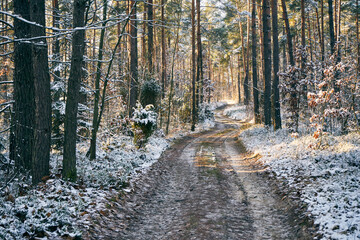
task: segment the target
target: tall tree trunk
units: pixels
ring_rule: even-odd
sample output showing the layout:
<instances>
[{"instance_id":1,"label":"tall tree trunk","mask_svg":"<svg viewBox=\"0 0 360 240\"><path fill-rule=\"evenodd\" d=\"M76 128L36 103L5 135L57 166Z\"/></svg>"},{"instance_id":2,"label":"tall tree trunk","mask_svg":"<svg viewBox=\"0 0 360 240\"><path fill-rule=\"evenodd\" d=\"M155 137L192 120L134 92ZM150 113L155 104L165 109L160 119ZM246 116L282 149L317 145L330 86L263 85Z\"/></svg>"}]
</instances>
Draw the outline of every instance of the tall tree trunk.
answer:
<instances>
[{"instance_id":1,"label":"tall tree trunk","mask_svg":"<svg viewBox=\"0 0 360 240\"><path fill-rule=\"evenodd\" d=\"M296 90L297 80L292 77L291 81L290 102L290 107L293 114L292 119L293 117L294 127L295 127L294 131L297 132L298 130L298 120L299 116L298 111L298 98ZM291 67L294 67L295 65L292 42L292 36L290 30L289 22L286 8L286 4L285 0L281 0L283 12L283 16L287 38L288 51L289 55L289 59Z\"/></svg>"},{"instance_id":2,"label":"tall tree trunk","mask_svg":"<svg viewBox=\"0 0 360 240\"><path fill-rule=\"evenodd\" d=\"M271 124L271 33L270 10L270 5L269 0L263 0L263 30L264 60L264 85L265 83L264 90L264 122L266 126L270 126Z\"/></svg>"},{"instance_id":3,"label":"tall tree trunk","mask_svg":"<svg viewBox=\"0 0 360 240\"><path fill-rule=\"evenodd\" d=\"M306 41L305 30L306 26L305 9L305 0L301 0L301 47L302 51L301 58L301 78L304 79L305 79L306 75L305 69L306 61ZM303 86L303 92L302 96L305 102L307 101L307 86L305 83ZM307 104L304 104L306 109L307 105Z\"/></svg>"},{"instance_id":4,"label":"tall tree trunk","mask_svg":"<svg viewBox=\"0 0 360 240\"><path fill-rule=\"evenodd\" d=\"M241 67L241 56L240 51L237 55L238 57L237 61L238 60L237 64L238 76L237 82L238 88L237 87L238 91L238 102L240 105L241 101L241 69L240 71ZM211 79L210 77L209 79Z\"/></svg>"},{"instance_id":5,"label":"tall tree trunk","mask_svg":"<svg viewBox=\"0 0 360 240\"><path fill-rule=\"evenodd\" d=\"M249 97L248 82L246 72L246 65L247 67L246 60L246 54L245 47L242 24L239 20L240 32L241 42L242 48L243 62L243 66L244 78L243 82L244 100L244 104L247 105L248 105Z\"/></svg>"},{"instance_id":6,"label":"tall tree trunk","mask_svg":"<svg viewBox=\"0 0 360 240\"><path fill-rule=\"evenodd\" d=\"M130 79L129 102L129 116L131 117L133 112L133 108L137 107L136 106L136 102L138 99L138 60L137 37L137 20L136 18L137 14L136 7L136 1L132 0L130 2L130 7L129 12L131 13L130 16ZM150 51L149 51L148 55L151 55ZM150 33L150 29L149 27L149 31ZM150 42L149 45L150 47Z\"/></svg>"},{"instance_id":7,"label":"tall tree trunk","mask_svg":"<svg viewBox=\"0 0 360 240\"><path fill-rule=\"evenodd\" d=\"M258 82L258 87L263 90L264 81L263 72L263 55L264 51L263 38L263 32L262 13L262 5L261 0L257 0L257 10L259 18L258 19L259 25L258 29L259 39L260 50L258 55L258 73L257 71L259 81ZM260 108L262 107L263 109L263 95L264 95L263 91L259 91L259 97L260 101L259 102ZM263 121L263 112L260 112L261 117L261 121Z\"/></svg>"},{"instance_id":8,"label":"tall tree trunk","mask_svg":"<svg viewBox=\"0 0 360 240\"><path fill-rule=\"evenodd\" d=\"M147 5L145 1L144 0L144 5L143 20L144 18L143 27L143 35L141 39L141 50L142 66L145 67L146 67L147 56L146 53L146 31L147 25L146 21L147 17L147 13L146 8L147 10Z\"/></svg>"},{"instance_id":9,"label":"tall tree trunk","mask_svg":"<svg viewBox=\"0 0 360 240\"><path fill-rule=\"evenodd\" d=\"M244 93L245 99L244 104L247 105L248 105L250 101L249 84L249 68L250 63L249 59L250 51L250 24L251 26L250 18L251 17L247 16L247 41L246 60L246 70L244 82ZM250 13L250 0L248 0L248 10Z\"/></svg>"},{"instance_id":10,"label":"tall tree trunk","mask_svg":"<svg viewBox=\"0 0 360 240\"><path fill-rule=\"evenodd\" d=\"M309 13L307 18L308 22L308 36L309 48L309 52L311 63L313 60L313 47L311 34L312 32L310 18L310 13ZM314 35L316 31L314 27L314 31L313 33Z\"/></svg>"},{"instance_id":11,"label":"tall tree trunk","mask_svg":"<svg viewBox=\"0 0 360 240\"><path fill-rule=\"evenodd\" d=\"M318 37L320 41L320 47L321 57L321 61L323 61L323 54L324 56L322 45L323 40L322 37L321 27L319 13L318 8L316 8L316 17L317 23ZM315 44L316 46L316 41Z\"/></svg>"},{"instance_id":12,"label":"tall tree trunk","mask_svg":"<svg viewBox=\"0 0 360 240\"><path fill-rule=\"evenodd\" d=\"M52 53L54 64L53 62L54 74L54 79L55 85L61 81L60 68L60 62L61 58L60 53L60 42L59 37L55 37L55 40L52 47ZM59 149L63 143L62 138L63 137L60 130L60 126L62 123L61 114L59 109L54 109L53 112L54 116L53 127L54 141L55 147ZM58 0L54 0L52 1L53 13L53 19L52 17L53 25L54 29L58 29L60 27L59 20L60 22L59 11L59 5ZM53 101L56 104L60 99L62 93L62 89L58 89L54 94ZM54 35L58 34L58 30L53 30Z\"/></svg>"},{"instance_id":13,"label":"tall tree trunk","mask_svg":"<svg viewBox=\"0 0 360 240\"><path fill-rule=\"evenodd\" d=\"M178 20L177 25L178 25L176 33L175 43L174 50L172 56L171 74L170 77L170 89L168 103L167 121L166 126L166 132L165 130L166 135L168 135L171 118L171 107L173 95L174 87L174 74L175 60L178 46L179 40L180 25L182 13L182 11L179 11ZM182 0L180 0L180 9L182 9Z\"/></svg>"},{"instance_id":14,"label":"tall tree trunk","mask_svg":"<svg viewBox=\"0 0 360 240\"><path fill-rule=\"evenodd\" d=\"M85 41L85 31L80 28L84 27L84 16L87 0L74 0L73 19L73 27L79 29L73 33L72 46L71 66L69 79L68 81L67 102L66 100L65 118L64 129L65 127L64 140L63 167L63 178L75 181L77 177L76 168L76 150L77 128L77 117L80 87L82 72L84 50L83 45Z\"/></svg>"},{"instance_id":15,"label":"tall tree trunk","mask_svg":"<svg viewBox=\"0 0 360 240\"><path fill-rule=\"evenodd\" d=\"M324 29L324 6L323 1L325 0L320 0L321 8L321 48L322 58L322 62L326 61L325 60L325 38L324 34L325 36Z\"/></svg>"},{"instance_id":16,"label":"tall tree trunk","mask_svg":"<svg viewBox=\"0 0 360 240\"><path fill-rule=\"evenodd\" d=\"M337 45L337 62L340 62L341 60L341 51L340 42L341 38L340 40L341 30L341 0L339 0L338 7L338 27L337 36L336 40L338 44Z\"/></svg>"},{"instance_id":17,"label":"tall tree trunk","mask_svg":"<svg viewBox=\"0 0 360 240\"><path fill-rule=\"evenodd\" d=\"M356 40L357 52L357 68L356 73L357 71L357 77L360 70L360 43L359 26L359 4L357 0L356 2L356 38L357 42Z\"/></svg>"},{"instance_id":18,"label":"tall tree trunk","mask_svg":"<svg viewBox=\"0 0 360 240\"><path fill-rule=\"evenodd\" d=\"M100 36L100 38L98 56L97 68L95 80L95 84L94 105L93 116L92 125L91 140L89 154L90 152L90 160L94 160L96 157L96 150L97 134L97 130L95 126L99 125L98 124L99 107L100 91L100 81L102 73L103 53L104 40L107 20L107 0L104 0L103 3L103 13L102 26Z\"/></svg>"},{"instance_id":19,"label":"tall tree trunk","mask_svg":"<svg viewBox=\"0 0 360 240\"><path fill-rule=\"evenodd\" d=\"M27 170L31 170L31 165L33 148L34 126L35 105L34 96L34 84L32 54L32 45L25 41L15 41L14 46L14 72L13 76L14 80L14 101L13 127L14 139L13 144L10 149L11 151L10 156L14 158L16 166ZM31 37L30 25L24 21L14 18L14 34L17 39L25 39ZM25 0L13 0L14 14L20 15L25 19L30 20L30 14L29 1Z\"/></svg>"},{"instance_id":20,"label":"tall tree trunk","mask_svg":"<svg viewBox=\"0 0 360 240\"><path fill-rule=\"evenodd\" d=\"M273 40L273 75L274 73L272 88L272 102L274 111L274 129L276 130L281 128L280 98L279 87L279 78L278 74L279 70L279 52L278 31L278 4L277 0L272 0L271 2L272 16L272 30L273 36L272 34Z\"/></svg>"},{"instance_id":21,"label":"tall tree trunk","mask_svg":"<svg viewBox=\"0 0 360 240\"><path fill-rule=\"evenodd\" d=\"M333 14L334 18L334 37L336 42L338 38L337 34L338 32L338 27L337 23L338 25L337 16L338 4L338 0L334 0L334 7L333 12L334 10Z\"/></svg>"},{"instance_id":22,"label":"tall tree trunk","mask_svg":"<svg viewBox=\"0 0 360 240\"><path fill-rule=\"evenodd\" d=\"M40 37L33 41L33 66L35 95L35 116L34 139L32 162L32 182L35 184L41 181L42 177L49 175L50 146L51 144L51 104L50 79L48 61L48 49L46 40L45 25L45 0L39 0L37 1L30 1L30 11L31 21L32 21L44 27L40 27L32 24L31 29L32 37Z\"/></svg>"},{"instance_id":23,"label":"tall tree trunk","mask_svg":"<svg viewBox=\"0 0 360 240\"><path fill-rule=\"evenodd\" d=\"M285 0L281 0L283 12L283 17L285 25L285 29L287 37L287 41L289 58L290 64L291 66L295 66L294 56L293 52L292 37L290 30L290 26L287 11L286 4Z\"/></svg>"},{"instance_id":24,"label":"tall tree trunk","mask_svg":"<svg viewBox=\"0 0 360 240\"><path fill-rule=\"evenodd\" d=\"M257 124L261 122L261 118L259 110L259 95L257 79L257 47L256 26L256 0L252 0L252 8L251 19L252 39L252 70L253 88L254 108L254 113L255 123Z\"/></svg>"},{"instance_id":25,"label":"tall tree trunk","mask_svg":"<svg viewBox=\"0 0 360 240\"><path fill-rule=\"evenodd\" d=\"M192 0L191 13L191 18L192 34L191 38L192 52L192 64L191 68L192 78L192 123L191 130L194 131L197 117L196 100L196 62L195 43L195 38L196 40L195 31L195 0Z\"/></svg>"},{"instance_id":26,"label":"tall tree trunk","mask_svg":"<svg viewBox=\"0 0 360 240\"><path fill-rule=\"evenodd\" d=\"M306 46L305 30L306 26L305 17L305 0L301 0L301 46L304 51ZM306 60L305 54L302 54L301 57L301 67L303 71L305 66Z\"/></svg>"},{"instance_id":27,"label":"tall tree trunk","mask_svg":"<svg viewBox=\"0 0 360 240\"><path fill-rule=\"evenodd\" d=\"M162 98L166 98L165 97L166 88L165 90L166 84L167 65L166 62L166 47L165 28L165 0L161 0L161 26L162 24L161 31L161 50L162 48L161 55L162 62L161 67L161 75L162 93Z\"/></svg>"},{"instance_id":28,"label":"tall tree trunk","mask_svg":"<svg viewBox=\"0 0 360 240\"><path fill-rule=\"evenodd\" d=\"M153 65L154 43L153 24L153 0L148 0L148 6L147 10L148 20L148 61L149 71L151 75L153 72Z\"/></svg>"},{"instance_id":29,"label":"tall tree trunk","mask_svg":"<svg viewBox=\"0 0 360 240\"><path fill-rule=\"evenodd\" d=\"M335 44L334 27L333 10L333 4L332 0L328 0L328 7L329 19L329 23L330 41L330 46L331 54L332 56L335 52Z\"/></svg>"},{"instance_id":30,"label":"tall tree trunk","mask_svg":"<svg viewBox=\"0 0 360 240\"><path fill-rule=\"evenodd\" d=\"M197 49L198 53L197 58L197 82L199 90L199 96L198 96L200 104L201 103L203 103L203 60L202 51L201 32L201 21L200 4L200 0L196 0L197 20Z\"/></svg>"}]
</instances>

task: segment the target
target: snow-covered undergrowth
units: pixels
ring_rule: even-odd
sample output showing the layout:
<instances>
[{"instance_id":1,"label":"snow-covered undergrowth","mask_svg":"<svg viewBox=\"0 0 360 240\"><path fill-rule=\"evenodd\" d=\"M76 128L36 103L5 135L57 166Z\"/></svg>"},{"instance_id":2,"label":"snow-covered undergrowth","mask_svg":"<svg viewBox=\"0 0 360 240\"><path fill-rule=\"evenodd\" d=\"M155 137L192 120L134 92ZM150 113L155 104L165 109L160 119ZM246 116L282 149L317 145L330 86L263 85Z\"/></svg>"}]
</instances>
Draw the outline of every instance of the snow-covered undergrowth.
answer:
<instances>
[{"instance_id":1,"label":"snow-covered undergrowth","mask_svg":"<svg viewBox=\"0 0 360 240\"><path fill-rule=\"evenodd\" d=\"M243 121L250 120L248 119L252 116L246 110L246 106L244 105L238 106L240 105L234 105L234 106L226 108L223 112L223 114L227 116L232 119L239 120L245 120Z\"/></svg>"},{"instance_id":2,"label":"snow-covered undergrowth","mask_svg":"<svg viewBox=\"0 0 360 240\"><path fill-rule=\"evenodd\" d=\"M220 108L228 104L225 102L211 102L210 104L206 103L204 104L205 108L202 108L200 114L199 112L200 117L202 114L203 116L199 122L196 126L195 131L191 131L190 128L191 125L189 124L186 126L183 125L179 128L172 129L171 133L167 136L169 140L174 140L181 137L191 134L197 133L208 130L214 127L215 125L214 111L218 108ZM211 112L211 114L206 114L207 110ZM206 111L202 111L205 110L206 108Z\"/></svg>"},{"instance_id":3,"label":"snow-covered undergrowth","mask_svg":"<svg viewBox=\"0 0 360 240\"><path fill-rule=\"evenodd\" d=\"M102 143L98 151L100 157L91 162L85 155L89 144L78 144L77 159L78 180L76 184L61 180L59 173L62 161L61 156L57 154L52 154L51 165L52 176L46 182L42 183L35 189L30 187L30 182L26 183L22 177L18 176L5 189L1 190L0 205L0 239L23 239L35 237L49 239L55 239L59 237L70 239L82 236L79 228L88 225L88 216L95 212L106 211L106 200L116 193L112 193L125 185L131 177L147 168L159 158L161 154L168 146L168 141L161 137L151 136L144 149L137 149L132 142L132 137L121 136L108 139ZM4 170L0 174L5 174Z\"/></svg>"},{"instance_id":4,"label":"snow-covered undergrowth","mask_svg":"<svg viewBox=\"0 0 360 240\"><path fill-rule=\"evenodd\" d=\"M288 130L284 129L273 132L260 125L255 125L242 132L240 136L249 151L261 154L263 162L269 166L269 170L282 184L283 189L290 192L290 196L296 196L308 206L307 210L310 215L314 217L315 223L319 225L320 232L324 239L360 239L360 135L354 132L344 136L325 136L322 140L323 142L322 147L317 149L310 146L315 146L318 141L308 134L303 134L296 138L292 138ZM245 108L234 107L234 110L228 109L226 111L228 116L242 116L246 117Z\"/></svg>"}]
</instances>

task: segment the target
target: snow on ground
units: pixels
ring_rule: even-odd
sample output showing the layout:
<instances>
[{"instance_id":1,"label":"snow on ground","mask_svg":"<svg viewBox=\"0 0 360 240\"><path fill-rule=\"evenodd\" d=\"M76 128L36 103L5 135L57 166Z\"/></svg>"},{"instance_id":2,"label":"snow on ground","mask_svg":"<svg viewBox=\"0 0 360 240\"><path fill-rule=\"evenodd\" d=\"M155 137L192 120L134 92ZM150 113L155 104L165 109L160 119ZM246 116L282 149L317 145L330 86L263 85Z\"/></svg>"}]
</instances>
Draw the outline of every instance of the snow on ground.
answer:
<instances>
[{"instance_id":1,"label":"snow on ground","mask_svg":"<svg viewBox=\"0 0 360 240\"><path fill-rule=\"evenodd\" d=\"M223 113L225 115L233 119L238 120L242 120L246 121L250 119L252 117L251 114L248 113L248 111L246 111L246 107L245 105L239 106L240 105L235 105L230 107L229 107L224 110Z\"/></svg>"},{"instance_id":2,"label":"snow on ground","mask_svg":"<svg viewBox=\"0 0 360 240\"><path fill-rule=\"evenodd\" d=\"M323 239L360 239L360 135L354 132L344 136L326 136L322 139L323 145L319 150L309 146L315 146L318 140L314 139L311 135L303 134L296 138L291 137L291 134L285 129L279 130L275 132L267 130L264 126L259 125L255 125L241 132L240 136L249 151L261 154L263 162L269 166L269 171L283 184L282 188L290 192L293 197L299 197L307 206L307 211L315 218L315 224L319 225L320 233L323 234ZM226 110L228 116L246 116L243 106L230 108L233 110Z\"/></svg>"},{"instance_id":3,"label":"snow on ground","mask_svg":"<svg viewBox=\"0 0 360 240\"><path fill-rule=\"evenodd\" d=\"M154 135L148 142L144 149L137 149L133 143L132 138L122 135L111 138L99 145L97 160L91 161L85 156L89 144L78 144L77 160L78 180L77 184L64 181L58 177L62 162L62 157L58 154L52 154L51 164L52 170L52 176L45 183L41 183L36 189L30 188L30 181L24 181L25 177L18 176L9 186L1 190L0 205L0 239L25 239L35 237L47 239L55 239L61 237L71 239L81 235L79 226L88 226L88 216L95 212L106 211L106 199L116 195L114 191L126 185L130 178L147 168L157 160L169 144L166 139Z\"/></svg>"},{"instance_id":4,"label":"snow on ground","mask_svg":"<svg viewBox=\"0 0 360 240\"><path fill-rule=\"evenodd\" d=\"M31 182L29 178L18 173L10 174L5 166L0 166L0 180L5 182L6 176L14 176L4 189L0 187L0 239L27 239L31 238L54 239L60 238L73 239L81 237L81 229L89 225L88 217L96 213L105 214L108 202L116 195L116 191L127 186L130 180L135 179L138 174L146 170L159 159L161 155L168 147L170 141L162 137L161 130L152 135L143 149L139 149L135 146L131 137L122 135L111 136L107 135L100 135L96 160L91 161L85 156L90 144L82 142L77 145L77 169L78 179L77 184L61 180L62 156L55 152L51 155L51 177L36 188L31 187ZM203 122L197 125L197 131L204 131L214 126L213 110L226 104L224 103L213 103L207 106L208 111L204 113ZM182 129L176 135L181 136L192 133Z\"/></svg>"}]
</instances>

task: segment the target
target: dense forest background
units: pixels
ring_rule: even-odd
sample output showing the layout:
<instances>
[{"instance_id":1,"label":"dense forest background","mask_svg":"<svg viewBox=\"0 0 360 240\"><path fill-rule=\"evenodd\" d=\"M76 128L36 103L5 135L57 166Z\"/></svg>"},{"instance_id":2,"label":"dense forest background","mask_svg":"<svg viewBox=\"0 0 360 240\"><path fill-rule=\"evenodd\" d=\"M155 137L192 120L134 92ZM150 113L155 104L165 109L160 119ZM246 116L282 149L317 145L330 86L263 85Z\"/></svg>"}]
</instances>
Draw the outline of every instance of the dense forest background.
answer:
<instances>
[{"instance_id":1,"label":"dense forest background","mask_svg":"<svg viewBox=\"0 0 360 240\"><path fill-rule=\"evenodd\" d=\"M1 157L2 163L13 161L19 169L30 170L34 184L49 174L50 150L63 152L63 178L76 180L76 142L89 142L88 158L95 159L98 140L117 134L132 135L140 148L156 127L163 130L165 134L189 127L194 130L197 124L211 115L206 103L223 100L234 100L247 106L248 111L252 113L256 123L262 123L276 130L283 127L290 128L295 138L300 131L311 132L320 140L315 147L321 147L323 134L342 134L359 129L359 85L358 78L360 53L359 42L358 1L346 0L311 1L307 0L293 1L282 0L214 1L151 0L147 1L54 0L50 1L1 0L0 39L1 137L1 147L10 154Z\"/></svg>"}]
</instances>

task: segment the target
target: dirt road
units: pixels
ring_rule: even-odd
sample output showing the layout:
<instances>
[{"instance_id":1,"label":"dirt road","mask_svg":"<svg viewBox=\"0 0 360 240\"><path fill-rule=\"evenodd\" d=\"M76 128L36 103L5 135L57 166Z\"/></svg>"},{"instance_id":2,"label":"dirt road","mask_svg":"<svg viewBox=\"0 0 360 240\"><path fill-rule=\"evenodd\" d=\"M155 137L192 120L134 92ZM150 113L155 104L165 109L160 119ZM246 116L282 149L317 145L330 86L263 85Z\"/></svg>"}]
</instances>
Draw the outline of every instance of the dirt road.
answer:
<instances>
[{"instance_id":1,"label":"dirt road","mask_svg":"<svg viewBox=\"0 0 360 240\"><path fill-rule=\"evenodd\" d=\"M289 211L289 207L275 194L273 189L261 172L265 170L263 165L258 161L261 156L254 155L247 153L245 148L237 137L241 123L226 118L218 115L215 128L209 131L178 140L146 174L137 181L134 193L130 194L121 206L117 207L117 222L111 222L111 217L103 221L104 228L98 229L92 229L89 238L117 239L202 239L206 240L221 239L308 239L307 235L296 224L296 217Z\"/></svg>"}]
</instances>

